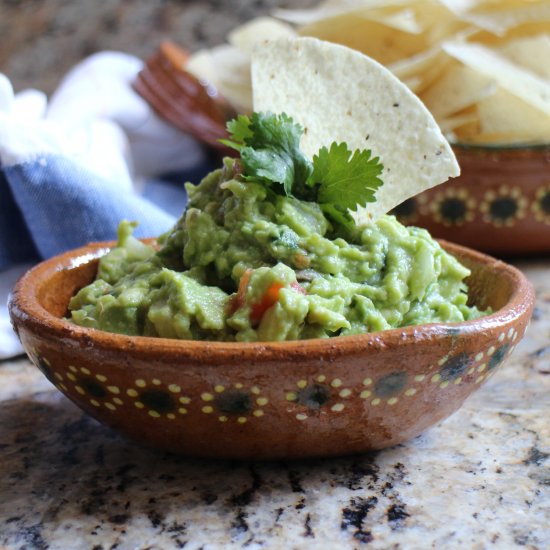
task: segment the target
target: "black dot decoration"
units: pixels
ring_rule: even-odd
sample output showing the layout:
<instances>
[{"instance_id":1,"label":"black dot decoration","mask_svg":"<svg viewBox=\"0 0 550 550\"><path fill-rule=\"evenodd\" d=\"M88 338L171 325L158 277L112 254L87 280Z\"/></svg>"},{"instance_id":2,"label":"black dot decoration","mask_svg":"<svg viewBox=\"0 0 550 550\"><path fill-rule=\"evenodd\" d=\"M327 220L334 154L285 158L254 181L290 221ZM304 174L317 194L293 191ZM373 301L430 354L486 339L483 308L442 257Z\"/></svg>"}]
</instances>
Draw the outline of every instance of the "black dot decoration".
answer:
<instances>
[{"instance_id":1,"label":"black dot decoration","mask_svg":"<svg viewBox=\"0 0 550 550\"><path fill-rule=\"evenodd\" d=\"M330 390L326 385L318 384L312 384L298 391L296 401L300 404L305 406L313 410L318 410L330 401Z\"/></svg>"},{"instance_id":2,"label":"black dot decoration","mask_svg":"<svg viewBox=\"0 0 550 550\"><path fill-rule=\"evenodd\" d=\"M97 399L101 399L105 397L107 393L103 386L91 378L80 378L77 382L78 385L83 388L86 393L90 396Z\"/></svg>"},{"instance_id":3,"label":"black dot decoration","mask_svg":"<svg viewBox=\"0 0 550 550\"><path fill-rule=\"evenodd\" d=\"M46 362L41 356L37 356L36 361L35 359L35 364L39 369L46 377L50 382L54 383L54 378L52 369L49 366Z\"/></svg>"},{"instance_id":4,"label":"black dot decoration","mask_svg":"<svg viewBox=\"0 0 550 550\"><path fill-rule=\"evenodd\" d=\"M405 218L413 216L416 212L417 208L416 200L413 198L409 198L394 208L390 213L396 216Z\"/></svg>"},{"instance_id":5,"label":"black dot decoration","mask_svg":"<svg viewBox=\"0 0 550 550\"><path fill-rule=\"evenodd\" d=\"M472 362L472 358L466 353L460 353L448 359L441 365L440 372L441 379L444 381L450 381L457 378L466 372Z\"/></svg>"},{"instance_id":6,"label":"black dot decoration","mask_svg":"<svg viewBox=\"0 0 550 550\"><path fill-rule=\"evenodd\" d=\"M517 202L514 198L508 197L501 197L495 199L490 203L489 207L489 211L490 215L494 220L501 221L505 221L510 219L514 217L518 211L519 207Z\"/></svg>"},{"instance_id":7,"label":"black dot decoration","mask_svg":"<svg viewBox=\"0 0 550 550\"><path fill-rule=\"evenodd\" d=\"M397 372L385 376L376 382L375 387L375 391L376 395L382 398L388 398L393 396L400 392L405 387L407 380L407 374L404 372Z\"/></svg>"},{"instance_id":8,"label":"black dot decoration","mask_svg":"<svg viewBox=\"0 0 550 550\"><path fill-rule=\"evenodd\" d=\"M172 412L176 409L176 405L169 394L162 390L150 389L142 392L139 396L139 400L148 408L160 414L164 414Z\"/></svg>"},{"instance_id":9,"label":"black dot decoration","mask_svg":"<svg viewBox=\"0 0 550 550\"><path fill-rule=\"evenodd\" d=\"M550 191L547 191L542 197L539 202L540 207L542 211L543 211L547 214L550 215Z\"/></svg>"},{"instance_id":10,"label":"black dot decoration","mask_svg":"<svg viewBox=\"0 0 550 550\"><path fill-rule=\"evenodd\" d=\"M467 213L467 207L464 201L455 197L448 197L441 202L439 206L439 212L443 220L452 223L462 222L465 218Z\"/></svg>"},{"instance_id":11,"label":"black dot decoration","mask_svg":"<svg viewBox=\"0 0 550 550\"><path fill-rule=\"evenodd\" d=\"M488 361L488 369L491 370L499 366L499 365L503 360L510 347L510 344L504 344L495 350L495 351Z\"/></svg>"},{"instance_id":12,"label":"black dot decoration","mask_svg":"<svg viewBox=\"0 0 550 550\"><path fill-rule=\"evenodd\" d=\"M252 408L252 399L248 393L236 390L228 390L216 396L214 403L219 411L228 414L241 415L250 412Z\"/></svg>"}]
</instances>

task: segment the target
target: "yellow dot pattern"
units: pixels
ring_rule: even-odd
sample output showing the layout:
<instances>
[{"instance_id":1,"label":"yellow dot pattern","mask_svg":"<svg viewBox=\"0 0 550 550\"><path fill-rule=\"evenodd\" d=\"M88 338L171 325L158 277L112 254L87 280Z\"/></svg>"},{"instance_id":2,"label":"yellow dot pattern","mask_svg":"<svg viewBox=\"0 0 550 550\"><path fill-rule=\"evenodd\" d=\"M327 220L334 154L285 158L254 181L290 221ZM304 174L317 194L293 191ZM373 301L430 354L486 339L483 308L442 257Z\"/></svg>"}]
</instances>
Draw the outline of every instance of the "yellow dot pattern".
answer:
<instances>
[{"instance_id":1,"label":"yellow dot pattern","mask_svg":"<svg viewBox=\"0 0 550 550\"><path fill-rule=\"evenodd\" d=\"M163 383L159 378L151 378L148 383L143 377L134 380L134 387L126 388L111 384L107 385L108 377L100 373L92 373L89 368L70 365L62 373L51 369L57 387L68 392L65 380L70 381L75 392L82 396L87 396L87 386L82 380L82 375L92 377L104 384L104 388L108 393L104 400L88 396L89 403L95 407L103 407L109 411L114 412L125 404L120 397L124 394L131 398L130 402L138 409L144 409L148 416L153 419L164 418L174 421L177 417L176 411L163 414L155 410L149 410L139 398L139 389L146 388L148 384L160 387ZM308 380L304 378L295 382L297 390L284 392L285 400L303 407L299 393L313 383L327 384L331 397L326 405L329 410L336 413L346 410L346 404L342 402L335 402L334 397L345 399L352 398L354 394L362 400L370 400L369 404L374 407L384 403L391 406L399 402L399 396L382 399L373 394L373 389L356 389L344 387L344 381L340 378L328 379L325 374L319 374ZM487 362L482 362L484 358L488 358L495 354L498 345L507 339L513 342L518 338L518 332L512 327L495 336L494 344L473 356L474 362L466 372L456 378L445 379L446 373L440 372L433 373L434 364L427 370L428 374L418 374L411 377L417 384L427 380L443 389L473 382L478 385L494 372L487 372ZM263 395L259 386L252 386L248 391L252 398L250 410L245 415L233 416L219 413L215 396L227 391L227 383L218 383L209 390L200 394L200 400L205 404L199 407L202 413L209 415L218 412L215 416L220 422L235 421L239 424L245 424L251 419L265 417L263 408L269 405L270 399ZM312 411L292 408L287 409L300 421L307 420L312 415L326 414L325 410L320 411L311 407ZM179 401L177 412L181 415L187 415L189 411L187 407L191 402L191 398L184 395L177 395L173 397ZM418 394L419 387L410 386L402 392L401 397L412 397ZM164 385L171 394L182 394L182 389L180 385L173 383ZM372 378L366 377L361 382L363 388L372 386L374 382ZM449 358L448 354L437 361L437 365L442 367ZM237 389L245 388L241 382L228 384ZM45 364L51 367L50 360L37 354ZM513 352L514 346L510 346L509 355Z\"/></svg>"}]
</instances>

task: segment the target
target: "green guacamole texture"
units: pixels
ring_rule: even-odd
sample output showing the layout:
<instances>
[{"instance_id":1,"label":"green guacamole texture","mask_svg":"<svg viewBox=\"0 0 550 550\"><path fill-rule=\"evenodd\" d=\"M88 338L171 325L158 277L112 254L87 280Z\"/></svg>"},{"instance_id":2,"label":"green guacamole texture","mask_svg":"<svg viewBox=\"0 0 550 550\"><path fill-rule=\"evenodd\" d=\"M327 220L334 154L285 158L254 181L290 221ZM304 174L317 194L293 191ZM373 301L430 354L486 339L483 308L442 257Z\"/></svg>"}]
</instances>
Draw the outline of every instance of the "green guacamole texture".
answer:
<instances>
[{"instance_id":1,"label":"green guacamole texture","mask_svg":"<svg viewBox=\"0 0 550 550\"><path fill-rule=\"evenodd\" d=\"M119 229L118 245L100 259L96 280L79 291L70 301L70 318L77 325L116 333L184 339L230 341L266 341L320 338L363 333L433 322L458 322L482 316L478 309L467 305L467 287L464 281L470 272L447 252L423 229L402 226L393 216L385 216L374 223L349 230L332 226L317 204L275 194L263 185L242 181L237 161L225 158L223 167L211 173L197 185L187 184L188 206L172 230L160 237L156 246L144 244L131 235L135 224L122 222Z\"/></svg>"}]
</instances>

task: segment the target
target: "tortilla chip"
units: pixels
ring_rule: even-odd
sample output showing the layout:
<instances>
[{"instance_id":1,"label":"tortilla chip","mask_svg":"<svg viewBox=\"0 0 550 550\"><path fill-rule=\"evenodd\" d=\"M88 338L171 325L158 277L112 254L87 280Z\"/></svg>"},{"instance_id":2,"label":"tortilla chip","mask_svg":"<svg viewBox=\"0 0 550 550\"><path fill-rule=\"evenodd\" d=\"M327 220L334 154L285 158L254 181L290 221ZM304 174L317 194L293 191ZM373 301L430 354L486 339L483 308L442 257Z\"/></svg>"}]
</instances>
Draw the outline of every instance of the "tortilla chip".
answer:
<instances>
[{"instance_id":1,"label":"tortilla chip","mask_svg":"<svg viewBox=\"0 0 550 550\"><path fill-rule=\"evenodd\" d=\"M491 9L486 8L482 11L470 11L461 13L461 18L479 27L497 35L503 35L512 29L522 24L537 21L550 21L550 5L547 1L539 2L527 2L523 1L520 5L498 3Z\"/></svg>"},{"instance_id":2,"label":"tortilla chip","mask_svg":"<svg viewBox=\"0 0 550 550\"><path fill-rule=\"evenodd\" d=\"M389 64L414 55L425 50L429 46L424 35L414 34L398 30L379 21L368 19L354 13L343 15L300 28L298 33L302 36L308 36L343 45L361 52L375 59L382 64Z\"/></svg>"},{"instance_id":3,"label":"tortilla chip","mask_svg":"<svg viewBox=\"0 0 550 550\"><path fill-rule=\"evenodd\" d=\"M387 69L375 61L351 49L311 38L300 38L292 40L281 40L259 44L252 56L252 73L254 110L288 114L304 127L302 146L306 154L312 157L323 146L329 146L333 142L346 142L351 150L371 149L373 156L379 156L384 167L382 177L384 184L376 193L377 201L358 212L356 219L362 222L382 215L408 198L458 175L460 170L452 151L432 116L418 98Z\"/></svg>"},{"instance_id":4,"label":"tortilla chip","mask_svg":"<svg viewBox=\"0 0 550 550\"><path fill-rule=\"evenodd\" d=\"M477 44L457 43L444 43L443 47L446 52L469 67L494 80L504 89L550 116L550 83L527 70L511 62L503 56L483 46Z\"/></svg>"},{"instance_id":5,"label":"tortilla chip","mask_svg":"<svg viewBox=\"0 0 550 550\"><path fill-rule=\"evenodd\" d=\"M246 53L251 53L256 43L263 40L267 37L271 40L287 37L293 37L296 33L290 25L279 21L273 18L264 16L265 17L259 17L247 22L231 31L228 36L228 42L233 46Z\"/></svg>"},{"instance_id":6,"label":"tortilla chip","mask_svg":"<svg viewBox=\"0 0 550 550\"><path fill-rule=\"evenodd\" d=\"M223 44L208 51L200 51L192 55L185 68L198 78L206 81L213 85L239 112L246 112L252 110L252 95L250 73L250 56L233 46Z\"/></svg>"},{"instance_id":7,"label":"tortilla chip","mask_svg":"<svg viewBox=\"0 0 550 550\"><path fill-rule=\"evenodd\" d=\"M494 95L487 99L480 102L477 108L481 134L507 136L513 142L550 141L550 116L508 92L499 88Z\"/></svg>"},{"instance_id":8,"label":"tortilla chip","mask_svg":"<svg viewBox=\"0 0 550 550\"><path fill-rule=\"evenodd\" d=\"M313 8L307 9L277 9L273 11L273 16L298 25L308 25L327 20L340 15L354 13L359 11L405 5L414 3L414 0L328 0Z\"/></svg>"},{"instance_id":9,"label":"tortilla chip","mask_svg":"<svg viewBox=\"0 0 550 550\"><path fill-rule=\"evenodd\" d=\"M443 133L451 132L458 128L475 123L478 124L478 116L476 111L464 110L469 112L464 112L441 120L439 125Z\"/></svg>"},{"instance_id":10,"label":"tortilla chip","mask_svg":"<svg viewBox=\"0 0 550 550\"><path fill-rule=\"evenodd\" d=\"M448 70L427 90L421 96L422 100L437 120L446 118L475 104L494 93L496 86L493 80L468 67L456 63L453 67Z\"/></svg>"},{"instance_id":11,"label":"tortilla chip","mask_svg":"<svg viewBox=\"0 0 550 550\"><path fill-rule=\"evenodd\" d=\"M550 34L542 34L537 36L522 38L510 41L500 48L500 52L509 60L531 71L545 79L550 81Z\"/></svg>"}]
</instances>

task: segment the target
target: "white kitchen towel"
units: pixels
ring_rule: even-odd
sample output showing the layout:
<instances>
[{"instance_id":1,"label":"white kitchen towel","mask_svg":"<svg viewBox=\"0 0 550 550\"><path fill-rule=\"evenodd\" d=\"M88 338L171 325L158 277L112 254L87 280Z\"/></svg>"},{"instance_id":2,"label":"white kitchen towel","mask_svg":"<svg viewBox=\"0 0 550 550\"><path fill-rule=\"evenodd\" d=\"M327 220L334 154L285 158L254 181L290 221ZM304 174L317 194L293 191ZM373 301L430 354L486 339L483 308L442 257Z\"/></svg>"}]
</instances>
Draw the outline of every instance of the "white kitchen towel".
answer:
<instances>
[{"instance_id":1,"label":"white kitchen towel","mask_svg":"<svg viewBox=\"0 0 550 550\"><path fill-rule=\"evenodd\" d=\"M92 241L115 239L118 224L122 218L139 221L137 236L154 236L169 229L185 205L184 181L198 181L211 167L211 156L195 140L159 118L146 102L133 90L132 83L143 64L137 58L118 52L101 52L85 60L69 72L49 101L41 91L27 90L15 95L8 77L0 74L0 359L22 352L9 326L5 304L7 290L13 283L14 275L31 263Z\"/></svg>"}]
</instances>

